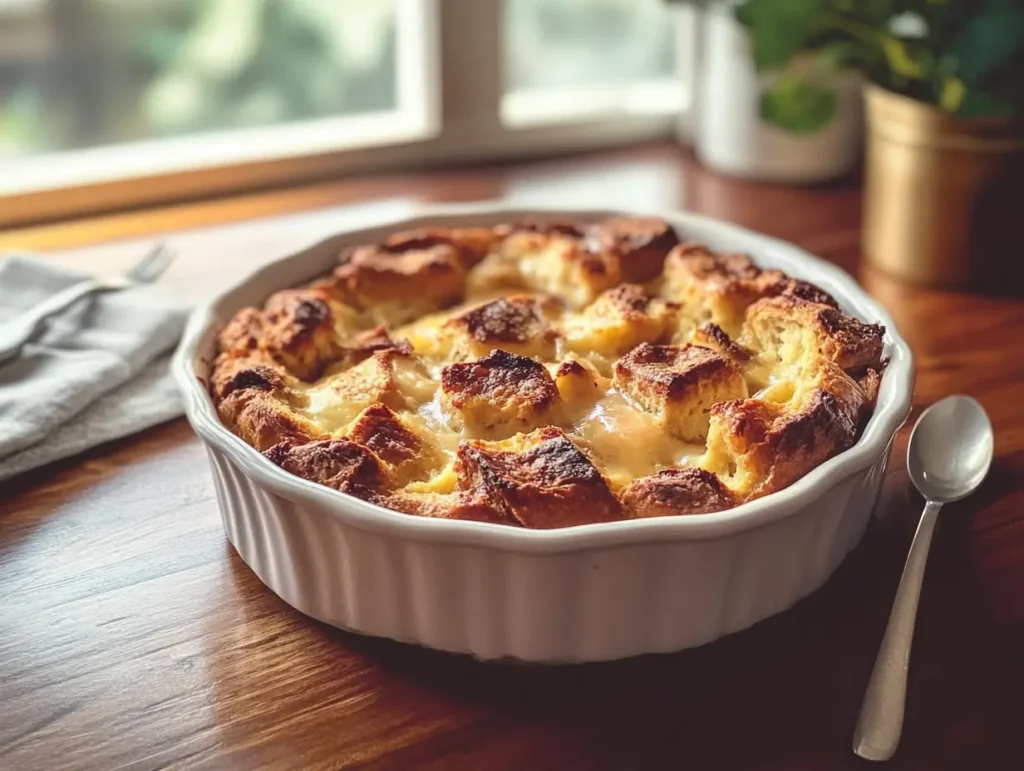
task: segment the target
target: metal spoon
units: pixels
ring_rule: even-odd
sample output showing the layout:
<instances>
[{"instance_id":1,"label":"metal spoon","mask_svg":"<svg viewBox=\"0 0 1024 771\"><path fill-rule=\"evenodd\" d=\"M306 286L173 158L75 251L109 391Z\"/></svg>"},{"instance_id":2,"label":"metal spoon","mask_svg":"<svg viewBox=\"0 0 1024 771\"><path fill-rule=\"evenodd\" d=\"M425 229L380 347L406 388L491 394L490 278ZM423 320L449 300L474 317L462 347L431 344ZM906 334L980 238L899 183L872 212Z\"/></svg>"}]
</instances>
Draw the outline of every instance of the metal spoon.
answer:
<instances>
[{"instance_id":1,"label":"metal spoon","mask_svg":"<svg viewBox=\"0 0 1024 771\"><path fill-rule=\"evenodd\" d=\"M853 751L862 758L879 761L888 760L895 752L901 735L904 713L909 656L922 580L938 512L943 504L964 498L979 486L987 474L993 455L993 430L983 407L971 397L959 395L946 398L929 407L919 418L910 437L907 466L910 478L926 502L903 572L884 637L864 698L853 739Z\"/></svg>"}]
</instances>

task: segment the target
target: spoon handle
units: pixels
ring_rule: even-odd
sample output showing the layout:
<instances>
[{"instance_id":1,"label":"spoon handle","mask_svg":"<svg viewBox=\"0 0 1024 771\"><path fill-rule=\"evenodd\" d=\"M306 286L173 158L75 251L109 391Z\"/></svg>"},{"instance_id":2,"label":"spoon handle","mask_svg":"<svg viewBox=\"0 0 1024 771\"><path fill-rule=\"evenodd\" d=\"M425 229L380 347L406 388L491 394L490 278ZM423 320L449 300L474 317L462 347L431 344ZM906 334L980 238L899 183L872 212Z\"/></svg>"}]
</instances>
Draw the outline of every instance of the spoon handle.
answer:
<instances>
[{"instance_id":1,"label":"spoon handle","mask_svg":"<svg viewBox=\"0 0 1024 771\"><path fill-rule=\"evenodd\" d=\"M941 504L928 500L921 516L901 578L888 623L866 692L854 734L853 749L856 754L868 760L888 760L895 752L901 735L904 713L909 657L920 593L930 545Z\"/></svg>"}]
</instances>

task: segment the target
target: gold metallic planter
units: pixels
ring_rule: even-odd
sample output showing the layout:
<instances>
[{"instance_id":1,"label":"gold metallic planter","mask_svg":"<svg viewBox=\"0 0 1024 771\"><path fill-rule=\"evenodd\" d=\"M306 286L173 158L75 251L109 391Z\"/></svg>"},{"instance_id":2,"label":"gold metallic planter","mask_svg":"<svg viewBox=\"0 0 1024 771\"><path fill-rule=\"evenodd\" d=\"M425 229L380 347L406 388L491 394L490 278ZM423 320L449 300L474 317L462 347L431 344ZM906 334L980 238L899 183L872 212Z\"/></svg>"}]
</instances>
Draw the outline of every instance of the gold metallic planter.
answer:
<instances>
[{"instance_id":1,"label":"gold metallic planter","mask_svg":"<svg viewBox=\"0 0 1024 771\"><path fill-rule=\"evenodd\" d=\"M983 283L994 274L1016 271L1024 221L1024 137L1000 119L956 119L930 106L869 84L865 90L868 126L863 237L866 258L874 267L916 283L955 286Z\"/></svg>"}]
</instances>

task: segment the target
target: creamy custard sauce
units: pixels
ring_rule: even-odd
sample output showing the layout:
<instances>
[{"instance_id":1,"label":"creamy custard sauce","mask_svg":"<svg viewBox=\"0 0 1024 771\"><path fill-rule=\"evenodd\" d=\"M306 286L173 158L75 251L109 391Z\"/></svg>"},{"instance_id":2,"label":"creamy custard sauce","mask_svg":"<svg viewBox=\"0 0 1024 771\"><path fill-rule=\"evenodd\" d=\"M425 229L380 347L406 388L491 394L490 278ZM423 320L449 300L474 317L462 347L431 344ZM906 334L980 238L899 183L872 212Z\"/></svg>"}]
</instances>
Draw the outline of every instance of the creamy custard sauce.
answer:
<instances>
[{"instance_id":1,"label":"creamy custard sauce","mask_svg":"<svg viewBox=\"0 0 1024 771\"><path fill-rule=\"evenodd\" d=\"M582 418L574 423L571 433L603 464L607 475L614 484L621 485L627 484L635 478L673 467L684 467L692 464L705 453L704 445L684 443L668 435L654 417L632 406L624 396L611 387Z\"/></svg>"},{"instance_id":2,"label":"creamy custard sauce","mask_svg":"<svg viewBox=\"0 0 1024 771\"><path fill-rule=\"evenodd\" d=\"M357 417L360 412L375 401L369 398L364 399L342 398L333 379L328 379L302 389L306 402L301 409L301 413L323 431L332 434L343 430Z\"/></svg>"},{"instance_id":3,"label":"creamy custard sauce","mask_svg":"<svg viewBox=\"0 0 1024 771\"><path fill-rule=\"evenodd\" d=\"M381 400L393 409L414 411L419 406L433 400L440 384L415 360L396 357L393 361L394 389L384 389L385 381L379 377L380 370L374 370L372 359L340 372L331 373L315 383L301 385L299 389L304 398L300 412L327 433L341 435L362 410ZM367 373L366 379L354 377L355 371L362 369Z\"/></svg>"},{"instance_id":4,"label":"creamy custard sauce","mask_svg":"<svg viewBox=\"0 0 1024 771\"><path fill-rule=\"evenodd\" d=\"M439 388L432 399L420 405L415 412L415 418L423 427L427 435L447 454L454 458L460 441L465 438L464 433L453 428L451 420L442 407L440 398L441 393Z\"/></svg>"}]
</instances>

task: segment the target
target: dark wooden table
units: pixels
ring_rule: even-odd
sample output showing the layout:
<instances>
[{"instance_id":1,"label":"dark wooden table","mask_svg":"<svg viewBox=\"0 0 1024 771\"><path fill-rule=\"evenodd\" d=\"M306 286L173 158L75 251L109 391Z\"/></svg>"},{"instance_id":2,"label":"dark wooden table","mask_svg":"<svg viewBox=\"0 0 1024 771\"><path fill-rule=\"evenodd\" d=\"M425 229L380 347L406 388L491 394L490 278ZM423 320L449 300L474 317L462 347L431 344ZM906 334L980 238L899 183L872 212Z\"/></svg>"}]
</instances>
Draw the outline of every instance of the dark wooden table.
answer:
<instances>
[{"instance_id":1,"label":"dark wooden table","mask_svg":"<svg viewBox=\"0 0 1024 771\"><path fill-rule=\"evenodd\" d=\"M903 470L905 428L885 486L880 514L865 539L823 589L787 613L711 645L678 654L575 667L495 665L343 633L303 618L266 589L239 559L223 534L204 451L183 419L0 485L0 769L212 768L568 769L856 769L870 766L850 753L851 732L920 507ZM165 280L196 300L218 289L240 269L310 242L359 214L407 210L418 202L499 197L653 209L684 207L787 238L850 269L888 307L918 357L915 412L950 392L969 392L984 403L996 429L996 462L981 492L943 513L928 567L910 673L908 717L894 769L1024 769L1024 302L911 288L858 269L860 192L855 182L808 190L742 183L712 175L673 146L659 145L574 159L326 184L318 187L0 234L0 249L16 244L45 248L92 242L92 246L53 253L54 260L96 269L126 266L159 230L168 230L180 257ZM137 240L101 243L127 234Z\"/></svg>"}]
</instances>

